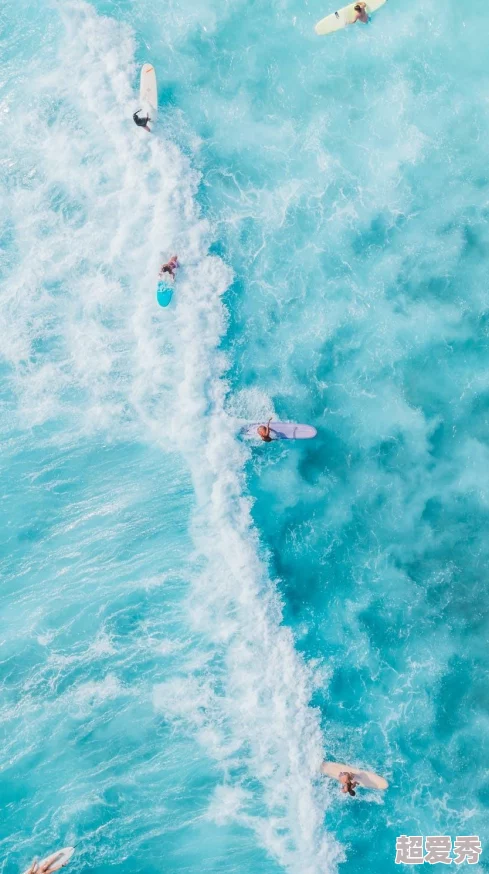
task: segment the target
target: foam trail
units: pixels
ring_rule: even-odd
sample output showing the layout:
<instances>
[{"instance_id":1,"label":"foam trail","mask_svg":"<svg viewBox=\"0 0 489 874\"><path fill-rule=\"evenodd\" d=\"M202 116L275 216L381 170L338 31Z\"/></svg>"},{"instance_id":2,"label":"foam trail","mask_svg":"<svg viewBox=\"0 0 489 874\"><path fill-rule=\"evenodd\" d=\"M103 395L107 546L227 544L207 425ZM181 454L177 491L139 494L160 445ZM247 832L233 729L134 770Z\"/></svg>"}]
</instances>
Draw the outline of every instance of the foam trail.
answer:
<instances>
[{"instance_id":1,"label":"foam trail","mask_svg":"<svg viewBox=\"0 0 489 874\"><path fill-rule=\"evenodd\" d=\"M288 870L312 872L331 870L339 856L336 846L322 834L325 796L316 785L322 745L317 718L308 705L311 692L311 675L296 653L290 631L281 626L281 605L260 556L260 547L250 519L250 502L242 496L245 488L243 466L248 452L236 441L235 430L224 409L226 387L222 377L225 361L215 353L223 327L223 312L216 294L211 309L208 292L214 280L210 274L207 283L195 280L197 302L187 311L178 311L178 333L183 339L183 347L193 352L184 356L184 380L178 417L188 436L187 458L199 498L199 507L195 518L194 535L199 554L205 558L205 570L194 580L191 611L194 623L221 654L225 668L217 676L217 685L210 685L208 672L198 693L204 696L206 710L212 714L209 722L196 713L196 725L228 771L246 766L245 786L250 777L260 781L268 816L257 818L244 802L240 820L254 827L269 850ZM200 420L201 429L198 434L187 401L188 397L207 399L207 415ZM159 688L156 700L168 711L181 696L163 686ZM192 342L198 334L200 343Z\"/></svg>"},{"instance_id":2,"label":"foam trail","mask_svg":"<svg viewBox=\"0 0 489 874\"><path fill-rule=\"evenodd\" d=\"M26 111L20 120L17 141L25 144L17 155L6 137L1 158L9 173L4 182L13 186L10 220L15 236L16 264L10 266L0 309L0 330L9 338L3 350L18 403L19 423L30 428L62 421L56 439L72 441L87 433L146 440L183 451L198 495L193 528L197 566L189 600L189 618L200 635L202 647L181 666L181 680L158 685L154 692L155 705L181 726L196 732L206 752L219 763L224 778L208 814L217 820L230 817L254 830L261 844L287 871L313 874L333 871L342 851L322 829L328 790L316 779L323 749L317 716L308 705L313 686L313 675L295 651L291 632L281 626L281 606L252 526L244 476L247 450L236 441L234 422L224 413L226 358L217 350L227 322L221 297L230 282L230 272L218 258L207 255L211 230L194 203L198 179L186 158L162 137L163 122L151 138L133 126L135 64L132 31L98 15L85 3L62 6L65 35L59 63L78 73L70 78L35 70L28 87ZM159 256L177 250L183 265L175 295L175 307L166 312L157 310L154 291ZM14 90L3 107L7 114L16 98Z\"/></svg>"}]
</instances>

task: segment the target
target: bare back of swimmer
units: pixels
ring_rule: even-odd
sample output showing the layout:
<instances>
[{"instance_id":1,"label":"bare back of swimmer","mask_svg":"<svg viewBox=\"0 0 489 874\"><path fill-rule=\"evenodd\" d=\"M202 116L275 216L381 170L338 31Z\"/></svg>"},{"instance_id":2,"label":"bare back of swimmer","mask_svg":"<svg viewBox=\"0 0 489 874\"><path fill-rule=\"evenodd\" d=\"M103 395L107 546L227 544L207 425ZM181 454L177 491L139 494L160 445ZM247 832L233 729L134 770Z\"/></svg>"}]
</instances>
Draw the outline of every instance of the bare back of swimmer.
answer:
<instances>
[{"instance_id":1,"label":"bare back of swimmer","mask_svg":"<svg viewBox=\"0 0 489 874\"><path fill-rule=\"evenodd\" d=\"M339 775L340 782L342 783L342 792L346 794L347 793L354 798L356 794L354 788L360 784L354 780L354 775L351 773L343 773Z\"/></svg>"},{"instance_id":2,"label":"bare back of swimmer","mask_svg":"<svg viewBox=\"0 0 489 874\"><path fill-rule=\"evenodd\" d=\"M270 435L270 423L273 417L271 417L268 421L267 425L262 425L258 427L257 432L258 434L264 442L272 442L272 438Z\"/></svg>"},{"instance_id":3,"label":"bare back of swimmer","mask_svg":"<svg viewBox=\"0 0 489 874\"><path fill-rule=\"evenodd\" d=\"M353 8L354 16L351 23L355 23L356 21L360 21L363 23L368 23L369 19L366 7L367 6L366 2L357 2Z\"/></svg>"},{"instance_id":4,"label":"bare back of swimmer","mask_svg":"<svg viewBox=\"0 0 489 874\"><path fill-rule=\"evenodd\" d=\"M159 272L159 276L162 277L165 273L169 275L172 281L176 280L175 279L175 272L179 267L177 255L173 255L169 261L162 265Z\"/></svg>"}]
</instances>

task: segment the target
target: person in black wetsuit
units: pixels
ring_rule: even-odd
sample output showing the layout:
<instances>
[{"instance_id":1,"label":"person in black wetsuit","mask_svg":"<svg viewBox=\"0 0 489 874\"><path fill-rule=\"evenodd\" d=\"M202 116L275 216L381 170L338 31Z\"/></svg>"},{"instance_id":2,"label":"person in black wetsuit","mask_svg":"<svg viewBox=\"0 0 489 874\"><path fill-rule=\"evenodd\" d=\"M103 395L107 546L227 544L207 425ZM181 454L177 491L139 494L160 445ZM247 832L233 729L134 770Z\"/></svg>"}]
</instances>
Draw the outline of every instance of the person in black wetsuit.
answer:
<instances>
[{"instance_id":1,"label":"person in black wetsuit","mask_svg":"<svg viewBox=\"0 0 489 874\"><path fill-rule=\"evenodd\" d=\"M133 115L133 119L136 125L142 127L150 133L150 129L148 126L148 122L152 119L150 119L149 115L144 118L139 118L138 113L142 110L138 109Z\"/></svg>"}]
</instances>

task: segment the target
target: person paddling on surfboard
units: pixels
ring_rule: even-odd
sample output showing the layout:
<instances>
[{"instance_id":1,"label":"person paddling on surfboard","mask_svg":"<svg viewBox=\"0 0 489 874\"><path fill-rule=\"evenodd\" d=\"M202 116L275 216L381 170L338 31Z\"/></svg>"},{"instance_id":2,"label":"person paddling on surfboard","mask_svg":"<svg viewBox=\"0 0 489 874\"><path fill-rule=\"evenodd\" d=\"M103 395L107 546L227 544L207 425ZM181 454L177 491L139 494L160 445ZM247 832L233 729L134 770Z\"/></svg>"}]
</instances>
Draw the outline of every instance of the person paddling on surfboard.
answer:
<instances>
[{"instance_id":1,"label":"person paddling on surfboard","mask_svg":"<svg viewBox=\"0 0 489 874\"><path fill-rule=\"evenodd\" d=\"M353 8L354 16L351 23L355 23L360 20L363 23L368 23L369 19L366 9L366 2L360 2L355 4Z\"/></svg>"},{"instance_id":2,"label":"person paddling on surfboard","mask_svg":"<svg viewBox=\"0 0 489 874\"><path fill-rule=\"evenodd\" d=\"M162 265L158 276L162 277L165 273L169 274L172 281L175 281L175 270L179 268L178 260L178 256L174 254L169 261Z\"/></svg>"},{"instance_id":3,"label":"person paddling on surfboard","mask_svg":"<svg viewBox=\"0 0 489 874\"><path fill-rule=\"evenodd\" d=\"M354 780L354 775L351 773L342 773L339 777L340 781L342 784L342 792L346 794L347 793L354 798L356 794L354 788L360 784Z\"/></svg>"},{"instance_id":4,"label":"person paddling on surfboard","mask_svg":"<svg viewBox=\"0 0 489 874\"><path fill-rule=\"evenodd\" d=\"M61 852L49 857L41 862L34 860L31 865L31 866L25 874L51 874L63 867L66 863L63 857L63 853Z\"/></svg>"},{"instance_id":5,"label":"person paddling on surfboard","mask_svg":"<svg viewBox=\"0 0 489 874\"><path fill-rule=\"evenodd\" d=\"M272 442L272 439L270 435L270 424L273 417L271 417L268 421L266 426L264 425L259 426L257 430L258 435L261 437L262 441L267 442Z\"/></svg>"},{"instance_id":6,"label":"person paddling on surfboard","mask_svg":"<svg viewBox=\"0 0 489 874\"><path fill-rule=\"evenodd\" d=\"M145 118L139 118L138 113L142 110L138 109L133 115L133 119L136 125L144 128L147 132L151 132L148 126L148 122L152 120L151 119L148 114Z\"/></svg>"}]
</instances>

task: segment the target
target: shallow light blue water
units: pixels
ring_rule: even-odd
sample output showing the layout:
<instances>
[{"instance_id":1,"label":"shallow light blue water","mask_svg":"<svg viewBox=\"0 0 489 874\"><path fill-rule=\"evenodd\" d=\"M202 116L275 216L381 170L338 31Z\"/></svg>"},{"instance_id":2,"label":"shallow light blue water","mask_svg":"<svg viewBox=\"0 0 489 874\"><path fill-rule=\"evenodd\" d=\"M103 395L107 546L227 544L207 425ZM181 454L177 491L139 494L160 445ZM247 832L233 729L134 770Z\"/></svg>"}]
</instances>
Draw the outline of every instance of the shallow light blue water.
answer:
<instances>
[{"instance_id":1,"label":"shallow light blue water","mask_svg":"<svg viewBox=\"0 0 489 874\"><path fill-rule=\"evenodd\" d=\"M487 840L487 547L487 278L488 228L486 11L481 1L466 8L449 1L445 16L431 0L387 4L369 25L320 41L311 28L328 9L317 0L268 4L110 2L38 5L23 1L3 12L0 108L2 403L1 550L2 813L0 831L2 871L22 871L34 854L77 843L71 870L296 872L318 874L353 865L365 872L393 872L397 834L478 834ZM272 414L317 425L319 438L309 444L246 448L235 438L241 421ZM322 754L374 768L390 781L389 793L346 799L316 775ZM152 139L132 126L139 64L147 59L155 62L163 111ZM160 258L178 250L183 264L171 309L156 307L155 278Z\"/></svg>"}]
</instances>

